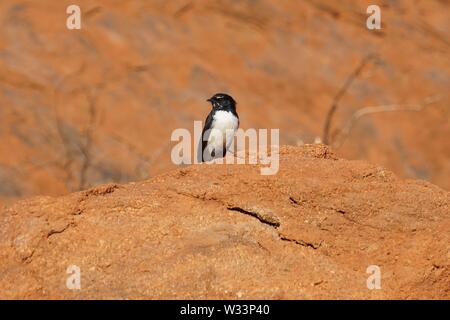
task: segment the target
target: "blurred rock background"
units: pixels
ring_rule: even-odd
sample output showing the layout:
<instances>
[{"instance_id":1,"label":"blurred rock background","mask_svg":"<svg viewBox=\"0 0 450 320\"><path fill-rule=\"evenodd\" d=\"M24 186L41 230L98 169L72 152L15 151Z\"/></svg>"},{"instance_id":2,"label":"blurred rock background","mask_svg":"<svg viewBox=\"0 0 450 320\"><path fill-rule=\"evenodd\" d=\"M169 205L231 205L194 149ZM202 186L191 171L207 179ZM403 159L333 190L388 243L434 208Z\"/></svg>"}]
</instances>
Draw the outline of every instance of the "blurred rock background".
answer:
<instances>
[{"instance_id":1,"label":"blurred rock background","mask_svg":"<svg viewBox=\"0 0 450 320\"><path fill-rule=\"evenodd\" d=\"M339 156L351 159L363 159L386 167L402 177L423 179L450 190L450 98L450 2L446 0L411 1L407 0L376 1L382 10L382 31L371 31L366 28L366 8L374 1L354 0L334 1L322 0L284 1L274 0L149 1L79 0L1 0L0 5L0 202L4 203L34 195L58 195L107 182L122 182L142 180L172 168L170 134L174 128L192 128L194 120L204 120L211 107L204 100L219 91L229 92L237 99L242 128L280 128L282 144L298 145L323 140L327 114L345 83L354 75L353 80L340 97L331 122L328 141ZM66 7L71 4L80 5L82 12L82 30L66 29Z\"/></svg>"}]
</instances>

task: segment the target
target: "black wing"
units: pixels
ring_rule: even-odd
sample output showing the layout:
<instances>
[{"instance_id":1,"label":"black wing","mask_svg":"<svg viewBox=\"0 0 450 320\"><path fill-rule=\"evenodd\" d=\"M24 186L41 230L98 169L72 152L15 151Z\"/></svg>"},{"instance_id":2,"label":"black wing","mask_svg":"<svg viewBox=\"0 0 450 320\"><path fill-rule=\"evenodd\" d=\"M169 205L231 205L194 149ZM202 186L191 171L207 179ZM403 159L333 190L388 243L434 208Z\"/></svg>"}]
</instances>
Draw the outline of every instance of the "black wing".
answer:
<instances>
[{"instance_id":1,"label":"black wing","mask_svg":"<svg viewBox=\"0 0 450 320\"><path fill-rule=\"evenodd\" d=\"M210 112L207 118L206 117L204 128L203 128L198 147L198 154L197 158L199 162L204 162L203 153L207 145L209 137L211 130L210 131L212 125L213 119L213 112Z\"/></svg>"}]
</instances>

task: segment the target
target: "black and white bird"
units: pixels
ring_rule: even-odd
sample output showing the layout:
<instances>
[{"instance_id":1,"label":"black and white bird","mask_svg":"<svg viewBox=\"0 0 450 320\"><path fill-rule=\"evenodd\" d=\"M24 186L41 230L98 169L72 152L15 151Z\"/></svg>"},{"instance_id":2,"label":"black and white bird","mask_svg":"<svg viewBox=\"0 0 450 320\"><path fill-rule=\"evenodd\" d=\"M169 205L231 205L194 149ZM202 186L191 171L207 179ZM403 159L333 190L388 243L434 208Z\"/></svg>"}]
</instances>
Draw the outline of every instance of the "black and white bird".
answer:
<instances>
[{"instance_id":1,"label":"black and white bird","mask_svg":"<svg viewBox=\"0 0 450 320\"><path fill-rule=\"evenodd\" d=\"M239 118L236 109L236 102L230 95L222 93L218 93L206 101L211 103L212 107L211 111L206 119L199 145L199 149L198 158L199 162L203 162L224 157L233 140L235 133L239 126Z\"/></svg>"}]
</instances>

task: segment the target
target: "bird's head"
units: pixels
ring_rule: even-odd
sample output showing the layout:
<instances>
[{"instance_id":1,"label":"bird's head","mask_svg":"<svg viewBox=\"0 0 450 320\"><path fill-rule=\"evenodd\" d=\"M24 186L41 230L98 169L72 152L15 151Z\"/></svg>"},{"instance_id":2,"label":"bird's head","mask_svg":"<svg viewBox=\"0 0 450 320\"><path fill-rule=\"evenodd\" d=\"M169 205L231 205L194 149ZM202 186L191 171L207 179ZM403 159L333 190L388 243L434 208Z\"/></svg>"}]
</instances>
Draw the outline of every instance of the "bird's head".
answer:
<instances>
[{"instance_id":1,"label":"bird's head","mask_svg":"<svg viewBox=\"0 0 450 320\"><path fill-rule=\"evenodd\" d=\"M211 103L214 110L235 110L236 106L236 102L235 101L230 95L222 93L217 93L212 97L206 100Z\"/></svg>"}]
</instances>

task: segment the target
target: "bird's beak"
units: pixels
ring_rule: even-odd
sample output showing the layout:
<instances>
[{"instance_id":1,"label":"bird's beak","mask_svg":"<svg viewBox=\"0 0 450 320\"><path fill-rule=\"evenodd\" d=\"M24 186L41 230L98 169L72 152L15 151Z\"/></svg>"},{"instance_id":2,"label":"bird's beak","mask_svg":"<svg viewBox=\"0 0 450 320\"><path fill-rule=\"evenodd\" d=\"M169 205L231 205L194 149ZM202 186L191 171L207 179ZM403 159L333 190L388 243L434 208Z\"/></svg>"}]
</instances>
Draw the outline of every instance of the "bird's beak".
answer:
<instances>
[{"instance_id":1,"label":"bird's beak","mask_svg":"<svg viewBox=\"0 0 450 320\"><path fill-rule=\"evenodd\" d=\"M212 98L210 98L205 101L209 102L212 102L213 101Z\"/></svg>"}]
</instances>

